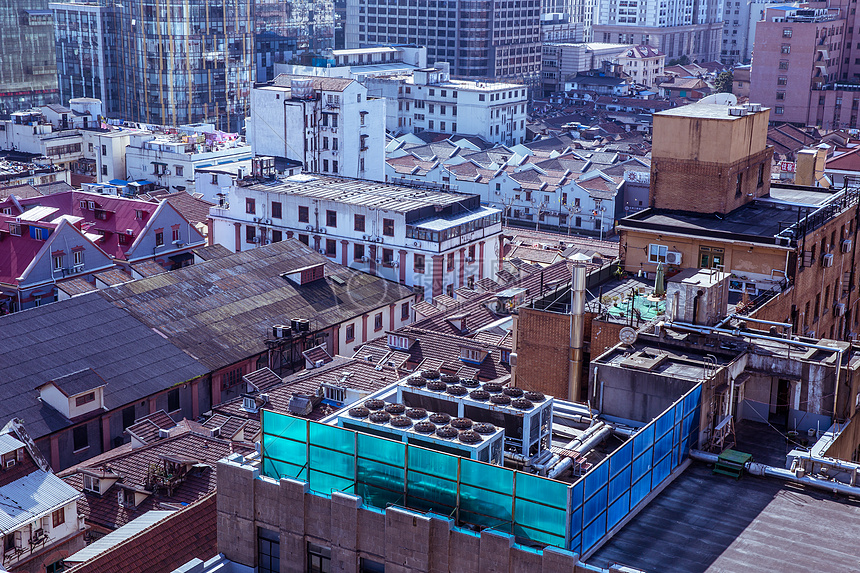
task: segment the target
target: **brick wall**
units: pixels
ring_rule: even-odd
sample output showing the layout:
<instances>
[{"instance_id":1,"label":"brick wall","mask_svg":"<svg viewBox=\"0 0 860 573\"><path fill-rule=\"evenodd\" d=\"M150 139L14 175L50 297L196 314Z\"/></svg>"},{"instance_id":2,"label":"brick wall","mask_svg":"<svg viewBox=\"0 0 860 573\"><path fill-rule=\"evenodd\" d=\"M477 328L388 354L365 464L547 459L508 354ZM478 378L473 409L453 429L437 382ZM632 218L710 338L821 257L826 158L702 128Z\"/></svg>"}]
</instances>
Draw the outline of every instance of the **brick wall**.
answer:
<instances>
[{"instance_id":1,"label":"brick wall","mask_svg":"<svg viewBox=\"0 0 860 573\"><path fill-rule=\"evenodd\" d=\"M518 315L517 328L517 360L515 384L522 389L537 391L564 399L568 397L570 315L560 314L530 309L521 308Z\"/></svg>"},{"instance_id":2,"label":"brick wall","mask_svg":"<svg viewBox=\"0 0 860 573\"><path fill-rule=\"evenodd\" d=\"M654 157L652 161L651 173L650 204L656 208L708 213L727 213L757 197L768 195L770 186L770 169L773 153L772 147L730 164L713 163ZM737 174L743 172L742 193L737 197ZM758 167L764 165L762 185L758 186Z\"/></svg>"}]
</instances>

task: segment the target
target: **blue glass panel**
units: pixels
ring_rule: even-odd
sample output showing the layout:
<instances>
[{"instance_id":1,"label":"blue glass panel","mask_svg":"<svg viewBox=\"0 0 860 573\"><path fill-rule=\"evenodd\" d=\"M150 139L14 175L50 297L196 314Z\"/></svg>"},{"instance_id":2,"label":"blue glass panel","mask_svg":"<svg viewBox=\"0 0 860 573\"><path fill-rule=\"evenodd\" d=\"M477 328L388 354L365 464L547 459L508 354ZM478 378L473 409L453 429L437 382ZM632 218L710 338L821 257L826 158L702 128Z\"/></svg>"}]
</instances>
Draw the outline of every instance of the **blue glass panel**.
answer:
<instances>
[{"instance_id":1,"label":"blue glass panel","mask_svg":"<svg viewBox=\"0 0 860 573\"><path fill-rule=\"evenodd\" d=\"M617 501L610 505L607 511L607 530L609 530L622 520L629 512L629 492L625 492Z\"/></svg>"},{"instance_id":2,"label":"blue glass panel","mask_svg":"<svg viewBox=\"0 0 860 573\"><path fill-rule=\"evenodd\" d=\"M585 552L595 545L606 533L606 518L605 514L603 514L587 527L582 534L582 551Z\"/></svg>"},{"instance_id":3,"label":"blue glass panel","mask_svg":"<svg viewBox=\"0 0 860 573\"><path fill-rule=\"evenodd\" d=\"M581 541L581 535L577 534L577 535L573 537L570 545L569 550L576 553L581 554L581 549L580 545Z\"/></svg>"},{"instance_id":4,"label":"blue glass panel","mask_svg":"<svg viewBox=\"0 0 860 573\"><path fill-rule=\"evenodd\" d=\"M678 404L677 403L674 409L675 413L675 417L674 423L677 425L682 421L684 412L684 403L681 399Z\"/></svg>"},{"instance_id":5,"label":"blue glass panel","mask_svg":"<svg viewBox=\"0 0 860 573\"><path fill-rule=\"evenodd\" d=\"M674 423L674 409L670 409L669 411L665 412L655 420L655 432L656 430L655 440L660 438L670 431Z\"/></svg>"},{"instance_id":6,"label":"blue glass panel","mask_svg":"<svg viewBox=\"0 0 860 573\"><path fill-rule=\"evenodd\" d=\"M639 431L634 437L634 451L633 453L634 457L639 455L639 453L643 451L653 444L654 436L654 424L650 424Z\"/></svg>"},{"instance_id":7,"label":"blue glass panel","mask_svg":"<svg viewBox=\"0 0 860 573\"><path fill-rule=\"evenodd\" d=\"M671 468L671 457L667 456L662 460L655 463L652 478L653 486L656 487L664 479L669 475Z\"/></svg>"},{"instance_id":8,"label":"blue glass panel","mask_svg":"<svg viewBox=\"0 0 860 573\"><path fill-rule=\"evenodd\" d=\"M654 450L649 449L640 456L634 459L632 466L632 474L631 481L636 482L651 469L652 457L652 451Z\"/></svg>"},{"instance_id":9,"label":"blue glass panel","mask_svg":"<svg viewBox=\"0 0 860 573\"><path fill-rule=\"evenodd\" d=\"M671 448L673 435L672 435L671 431L665 435L661 438L656 441L654 448L654 455L655 463L663 458L667 454L670 452Z\"/></svg>"},{"instance_id":10,"label":"blue glass panel","mask_svg":"<svg viewBox=\"0 0 860 573\"><path fill-rule=\"evenodd\" d=\"M571 534L575 535L579 534L582 530L584 525L582 521L582 511L581 506L580 508L574 509L571 514Z\"/></svg>"},{"instance_id":11,"label":"blue glass panel","mask_svg":"<svg viewBox=\"0 0 860 573\"><path fill-rule=\"evenodd\" d=\"M596 492L606 485L608 478L609 463L606 461L594 468L585 476L584 493L585 500L589 498Z\"/></svg>"},{"instance_id":12,"label":"blue glass panel","mask_svg":"<svg viewBox=\"0 0 860 573\"><path fill-rule=\"evenodd\" d=\"M609 504L613 503L615 500L629 489L631 485L631 468L628 467L618 476L610 480L608 493L609 497Z\"/></svg>"},{"instance_id":13,"label":"blue glass panel","mask_svg":"<svg viewBox=\"0 0 860 573\"><path fill-rule=\"evenodd\" d=\"M583 500L584 479L579 479L574 485L570 487L571 491L571 507L576 508L582 504Z\"/></svg>"},{"instance_id":14,"label":"blue glass panel","mask_svg":"<svg viewBox=\"0 0 860 573\"><path fill-rule=\"evenodd\" d=\"M610 461L610 478L614 477L632 462L633 444L632 440L627 440L622 446L612 453Z\"/></svg>"},{"instance_id":15,"label":"blue glass panel","mask_svg":"<svg viewBox=\"0 0 860 573\"><path fill-rule=\"evenodd\" d=\"M607 506L607 489L605 486L589 499L586 500L583 506L583 523L587 525L589 523L602 512L604 512Z\"/></svg>"},{"instance_id":16,"label":"blue glass panel","mask_svg":"<svg viewBox=\"0 0 860 573\"><path fill-rule=\"evenodd\" d=\"M651 475L649 471L637 482L633 486L631 491L630 506L634 507L646 497L651 492Z\"/></svg>"}]
</instances>

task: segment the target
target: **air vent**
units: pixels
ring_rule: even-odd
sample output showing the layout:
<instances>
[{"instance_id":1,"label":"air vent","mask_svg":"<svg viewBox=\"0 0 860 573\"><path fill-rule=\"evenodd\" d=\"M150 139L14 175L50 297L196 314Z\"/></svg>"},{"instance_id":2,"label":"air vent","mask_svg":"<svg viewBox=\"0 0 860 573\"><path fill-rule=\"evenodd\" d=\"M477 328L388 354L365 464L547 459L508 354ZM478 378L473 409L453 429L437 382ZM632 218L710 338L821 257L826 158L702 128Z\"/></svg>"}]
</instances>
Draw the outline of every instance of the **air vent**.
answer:
<instances>
[{"instance_id":1,"label":"air vent","mask_svg":"<svg viewBox=\"0 0 860 573\"><path fill-rule=\"evenodd\" d=\"M439 377L439 371L437 370L424 370L421 372L421 376L425 379L438 379Z\"/></svg>"},{"instance_id":2,"label":"air vent","mask_svg":"<svg viewBox=\"0 0 860 573\"><path fill-rule=\"evenodd\" d=\"M470 397L475 400L480 401L484 401L488 400L490 396L489 392L482 390L475 390L470 393Z\"/></svg>"},{"instance_id":3,"label":"air vent","mask_svg":"<svg viewBox=\"0 0 860 573\"><path fill-rule=\"evenodd\" d=\"M436 380L428 382L427 386L428 390L435 391L445 391L447 388L447 384L443 382Z\"/></svg>"},{"instance_id":4,"label":"air vent","mask_svg":"<svg viewBox=\"0 0 860 573\"><path fill-rule=\"evenodd\" d=\"M455 438L459 435L459 431L454 428L450 426L444 426L436 429L436 435L441 438L447 439L451 439Z\"/></svg>"},{"instance_id":5,"label":"air vent","mask_svg":"<svg viewBox=\"0 0 860 573\"><path fill-rule=\"evenodd\" d=\"M502 384L495 382L488 382L483 384L482 389L490 393L501 393L503 388Z\"/></svg>"},{"instance_id":6,"label":"air vent","mask_svg":"<svg viewBox=\"0 0 860 573\"><path fill-rule=\"evenodd\" d=\"M471 428L473 424L472 420L468 418L456 418L450 421L451 426L460 430L466 430Z\"/></svg>"},{"instance_id":7,"label":"air vent","mask_svg":"<svg viewBox=\"0 0 860 573\"><path fill-rule=\"evenodd\" d=\"M419 376L414 376L407 379L407 384L413 387L421 387L425 386L427 382L423 377Z\"/></svg>"},{"instance_id":8,"label":"air vent","mask_svg":"<svg viewBox=\"0 0 860 573\"><path fill-rule=\"evenodd\" d=\"M427 417L427 411L422 408L410 408L405 411L405 415L410 418L415 420L419 420Z\"/></svg>"},{"instance_id":9,"label":"air vent","mask_svg":"<svg viewBox=\"0 0 860 573\"><path fill-rule=\"evenodd\" d=\"M412 425L412 420L405 416L395 416L390 420L391 425L396 427L403 428L408 427Z\"/></svg>"},{"instance_id":10,"label":"air vent","mask_svg":"<svg viewBox=\"0 0 860 573\"><path fill-rule=\"evenodd\" d=\"M458 385L450 385L447 389L447 393L456 396L462 396L467 394L468 390L462 386Z\"/></svg>"},{"instance_id":11,"label":"air vent","mask_svg":"<svg viewBox=\"0 0 860 573\"><path fill-rule=\"evenodd\" d=\"M478 433L487 435L495 433L496 428L493 424L485 423L478 423L473 426L472 430Z\"/></svg>"},{"instance_id":12,"label":"air vent","mask_svg":"<svg viewBox=\"0 0 860 573\"><path fill-rule=\"evenodd\" d=\"M482 441L482 437L476 432L471 430L466 430L460 432L458 436L459 441L466 443L478 443Z\"/></svg>"},{"instance_id":13,"label":"air vent","mask_svg":"<svg viewBox=\"0 0 860 573\"><path fill-rule=\"evenodd\" d=\"M451 416L445 413L434 413L429 416L430 421L436 424L447 424L451 420Z\"/></svg>"},{"instance_id":14,"label":"air vent","mask_svg":"<svg viewBox=\"0 0 860 573\"><path fill-rule=\"evenodd\" d=\"M511 398L503 394L497 394L499 395L494 395L490 398L490 402L501 405L506 405L511 402Z\"/></svg>"},{"instance_id":15,"label":"air vent","mask_svg":"<svg viewBox=\"0 0 860 573\"><path fill-rule=\"evenodd\" d=\"M452 383L458 383L460 380L459 376L455 375L441 375L441 379L443 382L451 384Z\"/></svg>"},{"instance_id":16,"label":"air vent","mask_svg":"<svg viewBox=\"0 0 860 573\"><path fill-rule=\"evenodd\" d=\"M503 389L503 393L511 397L516 398L521 397L524 393L522 389L514 387L508 387Z\"/></svg>"},{"instance_id":17,"label":"air vent","mask_svg":"<svg viewBox=\"0 0 860 573\"><path fill-rule=\"evenodd\" d=\"M470 378L460 379L460 384L465 387L468 388L478 388L480 385L478 381Z\"/></svg>"},{"instance_id":18,"label":"air vent","mask_svg":"<svg viewBox=\"0 0 860 573\"><path fill-rule=\"evenodd\" d=\"M384 411L376 411L369 415L370 420L375 423L386 423L391 419L391 415Z\"/></svg>"},{"instance_id":19,"label":"air vent","mask_svg":"<svg viewBox=\"0 0 860 573\"><path fill-rule=\"evenodd\" d=\"M384 407L385 411L393 415L399 415L404 413L407 407L402 404L396 403L392 403L394 404L389 404Z\"/></svg>"},{"instance_id":20,"label":"air vent","mask_svg":"<svg viewBox=\"0 0 860 573\"><path fill-rule=\"evenodd\" d=\"M512 401L511 405L515 408L521 410L527 410L531 409L534 405L531 401L524 398L517 398Z\"/></svg>"},{"instance_id":21,"label":"air vent","mask_svg":"<svg viewBox=\"0 0 860 573\"><path fill-rule=\"evenodd\" d=\"M527 391L524 395L525 398L534 402L541 402L546 400L545 395L539 392Z\"/></svg>"},{"instance_id":22,"label":"air vent","mask_svg":"<svg viewBox=\"0 0 860 573\"><path fill-rule=\"evenodd\" d=\"M425 420L415 423L414 428L416 432L424 434L428 434L433 433L436 429L436 425L431 422Z\"/></svg>"},{"instance_id":23,"label":"air vent","mask_svg":"<svg viewBox=\"0 0 860 573\"><path fill-rule=\"evenodd\" d=\"M382 410L385 406L385 401L378 399L371 399L364 402L364 406L370 410Z\"/></svg>"},{"instance_id":24,"label":"air vent","mask_svg":"<svg viewBox=\"0 0 860 573\"><path fill-rule=\"evenodd\" d=\"M362 406L357 407L349 409L349 416L356 418L365 418L369 416L370 410Z\"/></svg>"}]
</instances>

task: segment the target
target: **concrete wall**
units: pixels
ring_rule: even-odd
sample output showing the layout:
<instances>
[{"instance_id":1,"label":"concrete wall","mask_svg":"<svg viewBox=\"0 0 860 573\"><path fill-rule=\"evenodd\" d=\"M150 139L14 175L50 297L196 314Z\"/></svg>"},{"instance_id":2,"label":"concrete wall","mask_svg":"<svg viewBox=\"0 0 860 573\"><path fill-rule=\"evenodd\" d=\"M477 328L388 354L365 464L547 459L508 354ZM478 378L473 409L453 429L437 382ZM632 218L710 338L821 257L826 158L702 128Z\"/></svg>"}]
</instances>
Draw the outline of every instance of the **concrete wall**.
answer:
<instances>
[{"instance_id":1,"label":"concrete wall","mask_svg":"<svg viewBox=\"0 0 860 573\"><path fill-rule=\"evenodd\" d=\"M284 478L279 481L259 477L259 470L240 462L241 457L232 457L233 461L223 460L218 465L219 490L217 498L218 524L218 549L228 559L250 567L257 566L256 544L257 527L279 533L281 572L307 572L307 542L331 548L331 572L357 573L361 557L384 564L386 573L483 573L524 572L542 573L602 571L580 563L575 554L557 548L545 548L541 553L516 548L510 535L489 531L478 534L457 529L452 520L423 514L392 506L383 511L364 506L360 497L335 491L330 498L311 493L307 483Z\"/></svg>"}]
</instances>

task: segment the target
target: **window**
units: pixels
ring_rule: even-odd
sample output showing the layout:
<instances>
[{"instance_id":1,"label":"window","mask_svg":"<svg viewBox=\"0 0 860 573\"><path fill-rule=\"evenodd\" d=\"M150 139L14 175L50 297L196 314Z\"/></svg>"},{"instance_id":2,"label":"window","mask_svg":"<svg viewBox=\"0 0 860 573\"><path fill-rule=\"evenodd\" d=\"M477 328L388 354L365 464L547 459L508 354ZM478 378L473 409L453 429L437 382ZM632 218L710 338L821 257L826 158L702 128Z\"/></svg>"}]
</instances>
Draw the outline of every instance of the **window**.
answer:
<instances>
[{"instance_id":1,"label":"window","mask_svg":"<svg viewBox=\"0 0 860 573\"><path fill-rule=\"evenodd\" d=\"M381 330L383 327L383 320L382 313L380 312L375 315L374 320L374 330L377 331Z\"/></svg>"},{"instance_id":2,"label":"window","mask_svg":"<svg viewBox=\"0 0 860 573\"><path fill-rule=\"evenodd\" d=\"M176 228L178 229L172 229L172 242L181 241L181 234L180 229Z\"/></svg>"},{"instance_id":3,"label":"window","mask_svg":"<svg viewBox=\"0 0 860 573\"><path fill-rule=\"evenodd\" d=\"M84 251L82 250L78 250L73 253L74 266L79 266L84 264Z\"/></svg>"},{"instance_id":4,"label":"window","mask_svg":"<svg viewBox=\"0 0 860 573\"><path fill-rule=\"evenodd\" d=\"M351 324L346 326L346 330L345 332L346 338L346 342L350 342L354 341L355 337L355 324Z\"/></svg>"},{"instance_id":5,"label":"window","mask_svg":"<svg viewBox=\"0 0 860 573\"><path fill-rule=\"evenodd\" d=\"M401 306L401 320L408 320L410 316L409 303L410 302L404 302Z\"/></svg>"},{"instance_id":6,"label":"window","mask_svg":"<svg viewBox=\"0 0 860 573\"><path fill-rule=\"evenodd\" d=\"M663 245L655 244L649 244L649 263L658 263L662 262L665 263L668 251L668 247Z\"/></svg>"},{"instance_id":7,"label":"window","mask_svg":"<svg viewBox=\"0 0 860 573\"><path fill-rule=\"evenodd\" d=\"M722 269L724 264L724 249L722 248L702 246L699 248L700 268L711 268L718 269Z\"/></svg>"},{"instance_id":8,"label":"window","mask_svg":"<svg viewBox=\"0 0 860 573\"><path fill-rule=\"evenodd\" d=\"M84 474L83 477L83 489L89 491L100 494L100 479Z\"/></svg>"},{"instance_id":9,"label":"window","mask_svg":"<svg viewBox=\"0 0 860 573\"><path fill-rule=\"evenodd\" d=\"M65 509L66 508L62 507L52 512L52 527L56 528L64 523L65 523Z\"/></svg>"},{"instance_id":10,"label":"window","mask_svg":"<svg viewBox=\"0 0 860 573\"><path fill-rule=\"evenodd\" d=\"M788 44L782 44L781 49L781 53L784 54L789 54L790 52L790 45Z\"/></svg>"},{"instance_id":11,"label":"window","mask_svg":"<svg viewBox=\"0 0 860 573\"><path fill-rule=\"evenodd\" d=\"M257 569L259 573L280 573L280 552L279 533L263 528L258 528L258 567ZM324 571L320 567L319 571ZM325 571L329 571L328 567Z\"/></svg>"},{"instance_id":12,"label":"window","mask_svg":"<svg viewBox=\"0 0 860 573\"><path fill-rule=\"evenodd\" d=\"M330 210L326 210L326 227L337 227L337 215L336 211Z\"/></svg>"},{"instance_id":13,"label":"window","mask_svg":"<svg viewBox=\"0 0 860 573\"><path fill-rule=\"evenodd\" d=\"M323 159L323 171L329 171L329 163L328 159Z\"/></svg>"},{"instance_id":14,"label":"window","mask_svg":"<svg viewBox=\"0 0 860 573\"><path fill-rule=\"evenodd\" d=\"M325 254L329 257L336 257L336 244L337 246L336 240L332 239L326 239Z\"/></svg>"},{"instance_id":15,"label":"window","mask_svg":"<svg viewBox=\"0 0 860 573\"><path fill-rule=\"evenodd\" d=\"M282 231L278 230L272 230L271 234L272 238L272 242L281 242L283 239L283 235Z\"/></svg>"},{"instance_id":16,"label":"window","mask_svg":"<svg viewBox=\"0 0 860 573\"><path fill-rule=\"evenodd\" d=\"M425 260L424 255L416 254L414 256L414 273L425 273Z\"/></svg>"},{"instance_id":17,"label":"window","mask_svg":"<svg viewBox=\"0 0 860 573\"><path fill-rule=\"evenodd\" d=\"M393 237L394 235L394 220L385 218L383 220L383 235Z\"/></svg>"},{"instance_id":18,"label":"window","mask_svg":"<svg viewBox=\"0 0 860 573\"><path fill-rule=\"evenodd\" d=\"M59 270L63 268L64 258L64 256L60 255L56 255L54 256L53 257L53 267L55 270Z\"/></svg>"},{"instance_id":19,"label":"window","mask_svg":"<svg viewBox=\"0 0 860 573\"><path fill-rule=\"evenodd\" d=\"M332 163L332 172L334 173L338 173L339 171L339 167L338 162L337 160L333 160Z\"/></svg>"},{"instance_id":20,"label":"window","mask_svg":"<svg viewBox=\"0 0 860 573\"><path fill-rule=\"evenodd\" d=\"M180 397L179 388L171 389L167 394L167 411L172 412L176 411L180 409Z\"/></svg>"},{"instance_id":21,"label":"window","mask_svg":"<svg viewBox=\"0 0 860 573\"><path fill-rule=\"evenodd\" d=\"M365 253L365 246L362 244L354 244L354 255L353 257L355 261L360 261L364 259Z\"/></svg>"},{"instance_id":22,"label":"window","mask_svg":"<svg viewBox=\"0 0 860 573\"><path fill-rule=\"evenodd\" d=\"M246 198L246 213L249 214L255 214L255 199L251 198Z\"/></svg>"},{"instance_id":23,"label":"window","mask_svg":"<svg viewBox=\"0 0 860 573\"><path fill-rule=\"evenodd\" d=\"M786 60L781 60L779 63L779 69L782 70L787 70L789 67L789 62Z\"/></svg>"},{"instance_id":24,"label":"window","mask_svg":"<svg viewBox=\"0 0 860 573\"><path fill-rule=\"evenodd\" d=\"M460 360L473 363L480 363L482 360L482 352L478 350L466 348L461 348L460 353Z\"/></svg>"},{"instance_id":25,"label":"window","mask_svg":"<svg viewBox=\"0 0 860 573\"><path fill-rule=\"evenodd\" d=\"M785 98L785 92L776 92L776 99L779 100L784 100Z\"/></svg>"},{"instance_id":26,"label":"window","mask_svg":"<svg viewBox=\"0 0 860 573\"><path fill-rule=\"evenodd\" d=\"M95 392L89 392L89 393L76 397L76 407L80 407L85 405L91 402L95 401L96 397L95 396Z\"/></svg>"},{"instance_id":27,"label":"window","mask_svg":"<svg viewBox=\"0 0 860 573\"><path fill-rule=\"evenodd\" d=\"M324 547L308 542L307 549L308 573L330 573L331 569L331 548ZM262 568L259 570L262 572Z\"/></svg>"},{"instance_id":28,"label":"window","mask_svg":"<svg viewBox=\"0 0 860 573\"><path fill-rule=\"evenodd\" d=\"M88 434L86 426L78 426L73 429L73 451L77 452L84 449L88 447Z\"/></svg>"},{"instance_id":29,"label":"window","mask_svg":"<svg viewBox=\"0 0 860 573\"><path fill-rule=\"evenodd\" d=\"M272 218L282 219L282 204L279 202L272 202L271 208L271 212Z\"/></svg>"},{"instance_id":30,"label":"window","mask_svg":"<svg viewBox=\"0 0 860 573\"><path fill-rule=\"evenodd\" d=\"M156 232L155 235L155 239L156 247L163 246L164 244L164 239L163 232Z\"/></svg>"},{"instance_id":31,"label":"window","mask_svg":"<svg viewBox=\"0 0 860 573\"><path fill-rule=\"evenodd\" d=\"M743 172L741 172L737 174L736 179L736 197L740 197L742 193L743 177Z\"/></svg>"},{"instance_id":32,"label":"window","mask_svg":"<svg viewBox=\"0 0 860 573\"><path fill-rule=\"evenodd\" d=\"M144 211L139 209L136 209L135 212L135 219L140 220L142 220L144 217Z\"/></svg>"},{"instance_id":33,"label":"window","mask_svg":"<svg viewBox=\"0 0 860 573\"><path fill-rule=\"evenodd\" d=\"M774 110L775 112L775 114L780 115L784 114L784 107L782 106L775 106Z\"/></svg>"},{"instance_id":34,"label":"window","mask_svg":"<svg viewBox=\"0 0 860 573\"><path fill-rule=\"evenodd\" d=\"M298 206L298 221L306 223L309 222L309 210L307 206Z\"/></svg>"},{"instance_id":35,"label":"window","mask_svg":"<svg viewBox=\"0 0 860 573\"><path fill-rule=\"evenodd\" d=\"M390 267L394 265L393 254L393 249L389 249L385 248L387 249L382 249L382 262L383 266Z\"/></svg>"},{"instance_id":36,"label":"window","mask_svg":"<svg viewBox=\"0 0 860 573\"><path fill-rule=\"evenodd\" d=\"M175 165L175 175L178 176L183 176L183 166L177 165Z\"/></svg>"},{"instance_id":37,"label":"window","mask_svg":"<svg viewBox=\"0 0 860 573\"><path fill-rule=\"evenodd\" d=\"M762 187L764 182L764 163L763 163L758 166L757 185L758 187Z\"/></svg>"},{"instance_id":38,"label":"window","mask_svg":"<svg viewBox=\"0 0 860 573\"><path fill-rule=\"evenodd\" d=\"M251 243L255 243L257 238L256 233L256 227L252 226L246 226L246 242Z\"/></svg>"},{"instance_id":39,"label":"window","mask_svg":"<svg viewBox=\"0 0 860 573\"><path fill-rule=\"evenodd\" d=\"M309 245L309 236L305 234L299 234L298 237L299 242L300 242L307 246Z\"/></svg>"},{"instance_id":40,"label":"window","mask_svg":"<svg viewBox=\"0 0 860 573\"><path fill-rule=\"evenodd\" d=\"M124 430L134 424L136 415L135 414L135 406L130 406L123 409L122 412L122 426Z\"/></svg>"},{"instance_id":41,"label":"window","mask_svg":"<svg viewBox=\"0 0 860 573\"><path fill-rule=\"evenodd\" d=\"M365 232L365 215L354 214L354 230L358 232Z\"/></svg>"},{"instance_id":42,"label":"window","mask_svg":"<svg viewBox=\"0 0 860 573\"><path fill-rule=\"evenodd\" d=\"M106 157L107 153L106 145L102 145L101 148L101 154Z\"/></svg>"},{"instance_id":43,"label":"window","mask_svg":"<svg viewBox=\"0 0 860 573\"><path fill-rule=\"evenodd\" d=\"M787 85L787 77L785 76L779 76L778 79L777 83L779 86L783 86Z\"/></svg>"}]
</instances>

